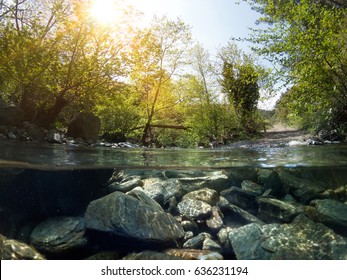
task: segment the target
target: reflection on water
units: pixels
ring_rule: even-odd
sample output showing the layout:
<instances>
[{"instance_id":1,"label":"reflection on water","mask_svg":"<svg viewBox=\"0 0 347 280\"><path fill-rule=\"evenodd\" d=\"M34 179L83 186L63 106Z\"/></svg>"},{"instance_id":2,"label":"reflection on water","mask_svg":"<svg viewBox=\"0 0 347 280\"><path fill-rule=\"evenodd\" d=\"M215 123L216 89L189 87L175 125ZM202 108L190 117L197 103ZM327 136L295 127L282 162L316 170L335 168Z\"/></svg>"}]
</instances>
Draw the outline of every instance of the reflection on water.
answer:
<instances>
[{"instance_id":1,"label":"reflection on water","mask_svg":"<svg viewBox=\"0 0 347 280\"><path fill-rule=\"evenodd\" d=\"M347 145L304 146L294 147L266 148L251 149L246 148L214 149L127 149L95 148L79 146L55 145L27 143L4 142L0 142L0 166L7 167L25 167L47 169L61 169L78 168L83 169L124 167L135 168L170 168L174 169L197 168L213 169L239 167L300 167L347 166Z\"/></svg>"},{"instance_id":2,"label":"reflection on water","mask_svg":"<svg viewBox=\"0 0 347 280\"><path fill-rule=\"evenodd\" d=\"M248 149L242 148L206 150L165 149L124 149L77 147L28 143L0 142L0 259L173 259L177 258L192 259L347 259L347 145Z\"/></svg>"}]
</instances>

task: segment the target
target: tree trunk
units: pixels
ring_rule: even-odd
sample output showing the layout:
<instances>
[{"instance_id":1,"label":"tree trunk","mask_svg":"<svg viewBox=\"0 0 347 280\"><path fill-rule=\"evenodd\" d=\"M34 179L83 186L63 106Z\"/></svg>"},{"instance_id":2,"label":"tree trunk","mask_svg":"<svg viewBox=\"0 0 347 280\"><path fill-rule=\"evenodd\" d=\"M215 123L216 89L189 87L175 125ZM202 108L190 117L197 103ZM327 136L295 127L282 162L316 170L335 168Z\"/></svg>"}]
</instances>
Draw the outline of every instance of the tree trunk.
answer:
<instances>
[{"instance_id":1,"label":"tree trunk","mask_svg":"<svg viewBox=\"0 0 347 280\"><path fill-rule=\"evenodd\" d=\"M142 140L141 139L142 145L143 145L147 147L151 146L152 142L152 137L151 124L150 119L146 124L143 131Z\"/></svg>"},{"instance_id":2,"label":"tree trunk","mask_svg":"<svg viewBox=\"0 0 347 280\"><path fill-rule=\"evenodd\" d=\"M48 108L41 108L38 110L34 120L34 124L47 129L51 127L52 125L56 120L64 107L69 103L64 97L60 96L58 96L55 101L54 105Z\"/></svg>"}]
</instances>

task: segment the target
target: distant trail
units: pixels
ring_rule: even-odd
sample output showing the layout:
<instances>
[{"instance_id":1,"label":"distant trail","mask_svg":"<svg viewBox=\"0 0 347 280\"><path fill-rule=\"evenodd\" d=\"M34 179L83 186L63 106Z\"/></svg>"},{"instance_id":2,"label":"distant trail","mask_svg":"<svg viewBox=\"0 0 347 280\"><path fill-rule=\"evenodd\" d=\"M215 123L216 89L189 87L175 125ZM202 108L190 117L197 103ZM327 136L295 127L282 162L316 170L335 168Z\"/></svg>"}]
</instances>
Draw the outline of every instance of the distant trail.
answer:
<instances>
[{"instance_id":1,"label":"distant trail","mask_svg":"<svg viewBox=\"0 0 347 280\"><path fill-rule=\"evenodd\" d=\"M265 132L262 138L256 141L268 141L272 140L291 141L295 141L293 140L300 141L305 140L311 135L306 131L302 130L295 127L290 127L279 124L276 124Z\"/></svg>"},{"instance_id":2,"label":"distant trail","mask_svg":"<svg viewBox=\"0 0 347 280\"><path fill-rule=\"evenodd\" d=\"M254 140L248 140L236 142L230 145L230 147L240 147L251 148L272 147L279 147L286 146L289 142L294 141L306 141L311 135L306 131L293 127L285 126L280 124L276 124L270 128L265 132L261 138Z\"/></svg>"}]
</instances>

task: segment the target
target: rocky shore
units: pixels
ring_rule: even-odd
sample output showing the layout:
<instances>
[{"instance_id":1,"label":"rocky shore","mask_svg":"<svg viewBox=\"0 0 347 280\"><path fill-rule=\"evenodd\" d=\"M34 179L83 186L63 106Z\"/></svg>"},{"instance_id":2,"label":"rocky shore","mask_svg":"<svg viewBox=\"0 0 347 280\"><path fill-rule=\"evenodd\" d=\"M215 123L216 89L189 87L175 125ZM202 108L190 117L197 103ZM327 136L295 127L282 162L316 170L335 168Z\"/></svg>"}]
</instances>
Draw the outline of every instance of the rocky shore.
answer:
<instances>
[{"instance_id":1,"label":"rocky shore","mask_svg":"<svg viewBox=\"0 0 347 280\"><path fill-rule=\"evenodd\" d=\"M336 180L322 180L321 174L315 170L277 169L231 169L222 171L124 170L114 170L112 176L102 184L93 183L93 187L87 187L87 180L79 187L76 183L79 179L75 177L74 185L65 186L59 197L52 198L54 190L34 194L26 199L34 199L40 196L40 208L33 214L29 214L31 205L39 202L33 200L25 206L14 207L8 220L16 230L2 230L0 237L0 259L213 259L217 260L224 259L256 260L293 259L317 260L322 259L347 260L347 190L345 170L332 174L328 172L324 175L325 179L331 175ZM74 188L73 194L67 192L69 188ZM7 210L2 208L2 218ZM7 193L7 201L12 199ZM58 199L60 204L53 205Z\"/></svg>"}]
</instances>

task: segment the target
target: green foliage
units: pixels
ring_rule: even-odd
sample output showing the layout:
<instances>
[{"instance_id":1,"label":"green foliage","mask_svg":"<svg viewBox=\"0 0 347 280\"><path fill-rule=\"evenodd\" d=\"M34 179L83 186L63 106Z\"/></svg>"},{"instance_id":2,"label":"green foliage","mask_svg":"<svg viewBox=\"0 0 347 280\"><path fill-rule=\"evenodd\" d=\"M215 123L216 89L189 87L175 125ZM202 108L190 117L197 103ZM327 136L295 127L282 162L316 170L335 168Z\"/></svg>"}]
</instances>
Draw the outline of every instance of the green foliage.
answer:
<instances>
[{"instance_id":1,"label":"green foliage","mask_svg":"<svg viewBox=\"0 0 347 280\"><path fill-rule=\"evenodd\" d=\"M132 63L131 81L137 91L141 96L141 102L140 106L143 110L144 127L142 141L143 145L150 146L155 138L152 132L152 127L153 121L160 120L158 117L163 111L173 107L178 101L173 94L173 88L172 79L177 72L185 63L185 55L191 39L190 27L188 26L179 19L172 21L165 17L160 18L155 17L151 26L138 33L134 39L132 45L132 51L131 55Z\"/></svg>"},{"instance_id":2,"label":"green foliage","mask_svg":"<svg viewBox=\"0 0 347 280\"><path fill-rule=\"evenodd\" d=\"M114 84L115 79L122 75L121 69L120 52L122 46L115 37L114 31L103 28L88 18L88 7L85 3L78 0L55 0L50 2L42 0L33 1L25 0L23 1L5 1L4 12L0 20L0 74L5 80L3 90L6 100L11 101L24 111L26 119L45 127L52 125L66 106L73 106L77 110L91 110L100 94Z\"/></svg>"},{"instance_id":3,"label":"green foliage","mask_svg":"<svg viewBox=\"0 0 347 280\"><path fill-rule=\"evenodd\" d=\"M126 85L119 85L116 89L110 92L99 101L95 107L95 111L96 115L100 117L102 126L102 133L105 134L115 135L121 139L126 139L133 136L134 130L138 124L140 117L136 104L138 104L138 100L137 96L133 91L133 89Z\"/></svg>"},{"instance_id":4,"label":"green foliage","mask_svg":"<svg viewBox=\"0 0 347 280\"><path fill-rule=\"evenodd\" d=\"M192 41L190 27L179 19L171 20L166 17L154 17L152 25L142 28L133 28L132 23L133 12L123 12L122 24L102 25L92 18L90 11L91 1L73 0L0 0L0 101L22 108L26 120L46 128L53 126L65 127L73 115L81 111L93 112L100 117L102 124L102 133L121 139L135 137L145 145L149 144L191 147L199 143L207 145L211 142L228 142L255 132L258 128L259 118L256 111L256 106L259 95L261 69L253 63L252 59L230 45L223 49L224 67L218 67L207 51L199 44L191 48ZM218 82L220 75L224 77L224 95Z\"/></svg>"},{"instance_id":5,"label":"green foliage","mask_svg":"<svg viewBox=\"0 0 347 280\"><path fill-rule=\"evenodd\" d=\"M226 93L230 104L235 110L239 118L239 122L243 124L243 130L248 133L253 134L257 132L255 128L256 120L255 114L256 108L260 95L259 88L260 72L255 64L250 57L244 54L233 44L230 44L221 51L220 56L223 64L222 69L222 77L220 82L223 92Z\"/></svg>"},{"instance_id":6,"label":"green foliage","mask_svg":"<svg viewBox=\"0 0 347 280\"><path fill-rule=\"evenodd\" d=\"M257 51L279 66L276 78L281 79L286 83L294 86L290 94L291 98L283 99L292 104L284 106L282 101L281 108L287 107L290 112L288 117L314 129L318 129L325 126L330 128L345 127L347 123L347 82L347 58L346 54L347 36L347 10L338 5L337 1L326 1L304 0L297 1L289 0L275 1L249 0L253 7L264 15L259 22L269 23L267 29L255 30L252 42L258 44Z\"/></svg>"}]
</instances>

